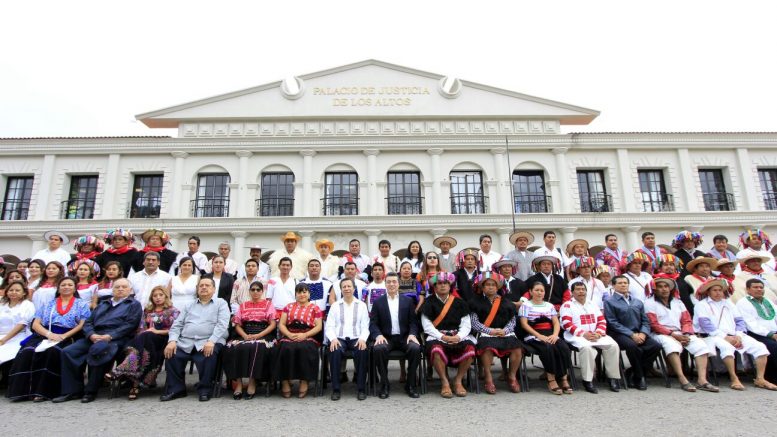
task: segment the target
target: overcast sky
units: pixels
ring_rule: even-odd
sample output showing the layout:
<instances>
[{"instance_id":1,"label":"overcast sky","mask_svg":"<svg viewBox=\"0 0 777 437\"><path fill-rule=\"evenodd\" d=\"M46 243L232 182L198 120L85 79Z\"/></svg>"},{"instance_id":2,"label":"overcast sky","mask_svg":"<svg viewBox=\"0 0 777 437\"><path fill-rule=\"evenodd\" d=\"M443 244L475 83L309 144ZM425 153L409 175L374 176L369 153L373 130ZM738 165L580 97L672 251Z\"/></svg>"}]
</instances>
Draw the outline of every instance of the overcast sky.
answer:
<instances>
[{"instance_id":1,"label":"overcast sky","mask_svg":"<svg viewBox=\"0 0 777 437\"><path fill-rule=\"evenodd\" d=\"M777 131L777 24L777 1L656 1L646 2L612 1L392 1L378 7L367 1L265 2L134 1L121 3L132 8L114 6L121 2L27 1L0 3L0 137L37 136L169 135L171 130L150 129L134 119L135 114L371 58L602 111L590 126L572 126L564 131Z\"/></svg>"}]
</instances>

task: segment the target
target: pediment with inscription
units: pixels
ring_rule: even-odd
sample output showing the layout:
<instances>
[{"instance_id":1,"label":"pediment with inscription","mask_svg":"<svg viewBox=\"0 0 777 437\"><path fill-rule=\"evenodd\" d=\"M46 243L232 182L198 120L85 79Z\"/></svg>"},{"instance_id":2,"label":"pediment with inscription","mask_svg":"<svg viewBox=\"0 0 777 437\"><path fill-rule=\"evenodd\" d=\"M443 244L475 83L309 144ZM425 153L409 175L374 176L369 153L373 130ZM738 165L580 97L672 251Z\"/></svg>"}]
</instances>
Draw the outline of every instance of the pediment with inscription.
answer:
<instances>
[{"instance_id":1,"label":"pediment with inscription","mask_svg":"<svg viewBox=\"0 0 777 437\"><path fill-rule=\"evenodd\" d=\"M475 120L553 120L563 124L588 124L598 115L598 111L517 93L488 86L373 60L357 63L200 100L138 115L136 118L150 127L178 127L181 123L280 120L402 120L425 119Z\"/></svg>"}]
</instances>

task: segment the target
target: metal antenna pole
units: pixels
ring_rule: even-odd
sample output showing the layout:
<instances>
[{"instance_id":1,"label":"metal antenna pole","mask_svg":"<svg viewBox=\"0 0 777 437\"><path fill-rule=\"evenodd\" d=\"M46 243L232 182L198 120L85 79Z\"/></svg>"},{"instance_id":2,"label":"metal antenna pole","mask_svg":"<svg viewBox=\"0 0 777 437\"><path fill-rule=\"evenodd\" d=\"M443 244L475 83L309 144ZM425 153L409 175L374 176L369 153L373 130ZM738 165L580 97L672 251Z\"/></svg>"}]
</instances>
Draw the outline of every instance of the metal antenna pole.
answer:
<instances>
[{"instance_id":1,"label":"metal antenna pole","mask_svg":"<svg viewBox=\"0 0 777 437\"><path fill-rule=\"evenodd\" d=\"M510 199L512 223L513 233L516 232L515 204L514 192L514 188L512 178L512 169L510 157L510 152L508 136L506 134L505 138L506 152L507 157L508 171L510 190L511 199Z\"/></svg>"}]
</instances>

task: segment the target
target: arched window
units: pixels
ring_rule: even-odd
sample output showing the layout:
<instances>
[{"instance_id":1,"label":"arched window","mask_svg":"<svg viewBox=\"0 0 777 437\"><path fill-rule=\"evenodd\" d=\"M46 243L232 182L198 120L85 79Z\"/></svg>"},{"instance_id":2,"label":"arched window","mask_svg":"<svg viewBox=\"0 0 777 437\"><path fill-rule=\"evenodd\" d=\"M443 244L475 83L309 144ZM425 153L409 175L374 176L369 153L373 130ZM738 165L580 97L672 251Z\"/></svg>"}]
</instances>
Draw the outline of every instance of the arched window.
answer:
<instances>
[{"instance_id":1,"label":"arched window","mask_svg":"<svg viewBox=\"0 0 777 437\"><path fill-rule=\"evenodd\" d=\"M229 213L229 190L230 176L226 173L199 173L198 178L196 199L192 201L192 217L228 217Z\"/></svg>"},{"instance_id":2,"label":"arched window","mask_svg":"<svg viewBox=\"0 0 777 437\"><path fill-rule=\"evenodd\" d=\"M294 216L294 175L290 172L263 172L261 176L261 197L257 201L257 211L260 216Z\"/></svg>"},{"instance_id":3,"label":"arched window","mask_svg":"<svg viewBox=\"0 0 777 437\"><path fill-rule=\"evenodd\" d=\"M475 170L455 170L450 172L451 193L450 197L452 214L481 214L486 213L486 197L483 193L482 172Z\"/></svg>"}]
</instances>

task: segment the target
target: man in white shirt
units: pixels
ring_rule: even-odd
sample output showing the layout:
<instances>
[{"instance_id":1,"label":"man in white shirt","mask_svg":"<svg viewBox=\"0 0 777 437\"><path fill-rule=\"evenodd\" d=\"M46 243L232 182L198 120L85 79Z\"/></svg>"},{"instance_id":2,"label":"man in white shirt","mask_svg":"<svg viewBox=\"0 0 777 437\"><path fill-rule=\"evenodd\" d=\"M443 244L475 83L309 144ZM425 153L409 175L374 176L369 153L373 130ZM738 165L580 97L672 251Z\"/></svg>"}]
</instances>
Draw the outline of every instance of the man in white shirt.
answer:
<instances>
[{"instance_id":1,"label":"man in white shirt","mask_svg":"<svg viewBox=\"0 0 777 437\"><path fill-rule=\"evenodd\" d=\"M313 256L313 255L297 246L301 238L295 233L290 231L280 237L284 247L274 251L268 261L271 271L271 276L279 276L279 263L282 258L288 258L292 260L294 265L290 274L293 279L300 279L305 276L307 263Z\"/></svg>"},{"instance_id":2,"label":"man in white shirt","mask_svg":"<svg viewBox=\"0 0 777 437\"><path fill-rule=\"evenodd\" d=\"M775 259L773 255L770 251L771 243L768 235L760 229L750 229L739 235L740 245L744 248L736 254L738 258L744 258L748 256L755 255L761 256L767 258L763 263L762 269L767 273L775 273ZM737 274L740 270L740 266L737 266Z\"/></svg>"},{"instance_id":3,"label":"man in white shirt","mask_svg":"<svg viewBox=\"0 0 777 437\"><path fill-rule=\"evenodd\" d=\"M265 285L270 278L270 269L269 265L261 260L262 252L262 247L255 245L247 248L249 249L249 259L253 259L256 263L257 267L256 280L260 280ZM241 279L246 277L245 263L239 266L237 272L237 279Z\"/></svg>"},{"instance_id":4,"label":"man in white shirt","mask_svg":"<svg viewBox=\"0 0 777 437\"><path fill-rule=\"evenodd\" d=\"M284 257L279 262L279 276L274 277L269 280L267 286L266 298L271 300L276 310L281 311L289 304L295 302L295 288L298 281L291 276L293 265L291 259Z\"/></svg>"},{"instance_id":5,"label":"man in white shirt","mask_svg":"<svg viewBox=\"0 0 777 437\"><path fill-rule=\"evenodd\" d=\"M492 236L484 234L479 237L480 250L479 253L480 271L482 272L491 271L492 264L502 259L502 254L492 250Z\"/></svg>"},{"instance_id":6,"label":"man in white shirt","mask_svg":"<svg viewBox=\"0 0 777 437\"><path fill-rule=\"evenodd\" d=\"M360 253L360 241L357 239L352 239L349 243L349 251L342 256L340 263L343 268L346 263L352 262L356 265L358 272L357 271L359 278L363 281L367 281L369 272L370 272L371 260L368 256Z\"/></svg>"},{"instance_id":7,"label":"man in white shirt","mask_svg":"<svg viewBox=\"0 0 777 437\"><path fill-rule=\"evenodd\" d=\"M753 278L748 280L746 284L747 296L736 303L737 308L740 312L747 326L748 335L766 346L769 353L766 364L765 379L773 384L777 382L777 317L775 317L775 305L765 298L765 284L759 278Z\"/></svg>"},{"instance_id":8,"label":"man in white shirt","mask_svg":"<svg viewBox=\"0 0 777 437\"><path fill-rule=\"evenodd\" d=\"M71 260L71 254L66 250L62 248L62 245L69 243L68 237L62 232L53 230L44 233L44 238L48 243L48 247L37 252L31 259L40 259L46 264L53 261L60 262L63 266L67 266ZM68 274L67 269L65 269L64 274Z\"/></svg>"},{"instance_id":9,"label":"man in white shirt","mask_svg":"<svg viewBox=\"0 0 777 437\"><path fill-rule=\"evenodd\" d=\"M357 277L357 268L355 263L349 262L345 264L343 272L343 279L354 279L356 287L355 295L361 296L362 292L367 285L366 283ZM329 299L330 305L341 299L342 295L340 287L340 280L334 281L332 290Z\"/></svg>"},{"instance_id":10,"label":"man in white shirt","mask_svg":"<svg viewBox=\"0 0 777 437\"><path fill-rule=\"evenodd\" d=\"M366 374L368 359L367 339L369 338L369 317L366 305L354 297L356 287L353 278L345 278L339 283L342 294L342 299L336 302L331 308L325 324L325 336L329 343L328 349L330 364L330 375L332 383L332 389L331 400L340 400L340 381L338 373L345 354L350 351L353 355L354 365L356 370L357 396L358 401L366 399Z\"/></svg>"},{"instance_id":11,"label":"man in white shirt","mask_svg":"<svg viewBox=\"0 0 777 437\"><path fill-rule=\"evenodd\" d=\"M399 271L400 259L395 255L391 254L391 243L387 240L381 240L379 243L379 254L374 256L372 260L373 267L377 263L383 264L385 273L393 272L398 273Z\"/></svg>"},{"instance_id":12,"label":"man in white shirt","mask_svg":"<svg viewBox=\"0 0 777 437\"><path fill-rule=\"evenodd\" d=\"M238 265L236 261L229 258L231 251L231 245L227 242L223 242L219 244L218 249L219 254L224 258L225 262L225 266L224 271L232 275L236 275L238 270ZM212 260L208 260L208 261L205 267L205 273L212 273Z\"/></svg>"},{"instance_id":13,"label":"man in white shirt","mask_svg":"<svg viewBox=\"0 0 777 437\"><path fill-rule=\"evenodd\" d=\"M208 262L207 256L199 251L200 243L200 238L197 236L191 236L188 240L187 244L188 246L188 251L179 253L171 269L173 271L177 271L180 261L185 257L193 258L192 259L196 268L195 274L200 274L200 272L204 271Z\"/></svg>"},{"instance_id":14,"label":"man in white shirt","mask_svg":"<svg viewBox=\"0 0 777 437\"><path fill-rule=\"evenodd\" d=\"M149 301L152 289L157 286L163 286L166 290L169 286L171 281L171 275L159 268L161 258L157 252L149 251L144 254L143 262L144 268L137 272L132 272L127 278L132 285L135 298L144 308Z\"/></svg>"},{"instance_id":15,"label":"man in white shirt","mask_svg":"<svg viewBox=\"0 0 777 437\"><path fill-rule=\"evenodd\" d=\"M382 296L386 294L387 289L384 280L384 273L385 269L382 263L375 263L372 267L372 271L373 281L363 289L360 299L367 304L369 314L372 315L372 309L374 302Z\"/></svg>"},{"instance_id":16,"label":"man in white shirt","mask_svg":"<svg viewBox=\"0 0 777 437\"><path fill-rule=\"evenodd\" d=\"M585 284L588 294L586 300L595 304L598 308L603 309L603 297L607 291L603 283L592 275L592 270L596 263L593 257L588 256L584 256L577 259L570 267L572 271L579 275L570 281L568 285L571 291L575 283L581 282Z\"/></svg>"},{"instance_id":17,"label":"man in white shirt","mask_svg":"<svg viewBox=\"0 0 777 437\"><path fill-rule=\"evenodd\" d=\"M330 253L334 250L334 242L327 239L320 239L315 242L315 247L318 254L317 258L321 267L321 276L328 278L332 281L336 280L338 274L340 263L340 258Z\"/></svg>"},{"instance_id":18,"label":"man in white shirt","mask_svg":"<svg viewBox=\"0 0 777 437\"><path fill-rule=\"evenodd\" d=\"M328 299L334 284L327 278L321 276L321 262L317 259L313 258L308 263L308 275L299 282L308 284L310 295L310 302L318 305L321 310L325 311L328 304Z\"/></svg>"},{"instance_id":19,"label":"man in white shirt","mask_svg":"<svg viewBox=\"0 0 777 437\"><path fill-rule=\"evenodd\" d=\"M544 246L534 251L534 257L547 256L552 256L559 260L560 268L559 274L563 277L566 271L566 268L571 262L567 255L563 253L563 251L555 246L556 242L556 235L554 231L545 231L543 236Z\"/></svg>"}]
</instances>

